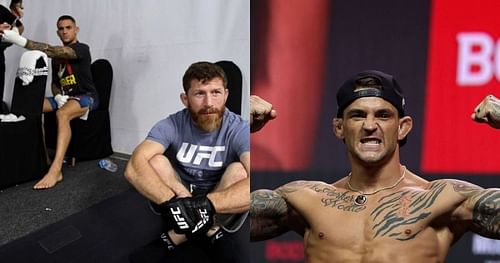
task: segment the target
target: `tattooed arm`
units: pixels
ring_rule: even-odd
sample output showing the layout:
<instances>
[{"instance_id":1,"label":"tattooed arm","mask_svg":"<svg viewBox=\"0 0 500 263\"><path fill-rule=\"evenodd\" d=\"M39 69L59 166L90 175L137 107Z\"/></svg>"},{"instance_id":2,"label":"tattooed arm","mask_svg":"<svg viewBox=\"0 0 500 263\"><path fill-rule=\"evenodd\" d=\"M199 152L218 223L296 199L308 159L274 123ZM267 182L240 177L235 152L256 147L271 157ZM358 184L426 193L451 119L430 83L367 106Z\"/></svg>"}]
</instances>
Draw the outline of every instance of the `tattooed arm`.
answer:
<instances>
[{"instance_id":1,"label":"tattooed arm","mask_svg":"<svg viewBox=\"0 0 500 263\"><path fill-rule=\"evenodd\" d=\"M250 224L251 228L250 233L251 241L259 241L272 238L280 235L290 230L285 224L287 217L291 210L284 198L276 192L271 190L261 189L262 190L257 190L251 193Z\"/></svg>"},{"instance_id":2,"label":"tattooed arm","mask_svg":"<svg viewBox=\"0 0 500 263\"><path fill-rule=\"evenodd\" d=\"M306 224L302 216L298 214L291 204L287 200L288 195L298 190L297 186L300 186L296 182L292 182L273 191L265 189L257 190L251 193L251 206L250 210L251 234L251 241L259 241L273 238L291 230L303 235Z\"/></svg>"},{"instance_id":3,"label":"tattooed arm","mask_svg":"<svg viewBox=\"0 0 500 263\"><path fill-rule=\"evenodd\" d=\"M494 239L500 239L500 189L482 189L476 193L467 201L469 204L469 208L472 213L472 222L471 231L486 237Z\"/></svg>"},{"instance_id":4,"label":"tattooed arm","mask_svg":"<svg viewBox=\"0 0 500 263\"><path fill-rule=\"evenodd\" d=\"M473 232L488 238L496 239L500 239L500 189L484 189L478 186L466 182L455 180L450 180L450 183L453 185L454 191L466 198L465 199L458 209L459 218L468 223L468 229Z\"/></svg>"},{"instance_id":5,"label":"tattooed arm","mask_svg":"<svg viewBox=\"0 0 500 263\"><path fill-rule=\"evenodd\" d=\"M0 32L0 36L2 36L2 41L12 43L30 50L38 50L43 52L47 54L50 58L70 59L74 59L78 58L76 52L71 48L67 46L52 46L46 43L42 43L27 39L24 37L19 35L18 31L12 30L3 30Z\"/></svg>"},{"instance_id":6,"label":"tattooed arm","mask_svg":"<svg viewBox=\"0 0 500 263\"><path fill-rule=\"evenodd\" d=\"M28 39L25 48L28 49L33 50L37 50L41 51L45 53L50 57L52 58L69 59L74 59L78 58L76 53L71 47L67 46L52 46L48 44L34 41Z\"/></svg>"}]
</instances>

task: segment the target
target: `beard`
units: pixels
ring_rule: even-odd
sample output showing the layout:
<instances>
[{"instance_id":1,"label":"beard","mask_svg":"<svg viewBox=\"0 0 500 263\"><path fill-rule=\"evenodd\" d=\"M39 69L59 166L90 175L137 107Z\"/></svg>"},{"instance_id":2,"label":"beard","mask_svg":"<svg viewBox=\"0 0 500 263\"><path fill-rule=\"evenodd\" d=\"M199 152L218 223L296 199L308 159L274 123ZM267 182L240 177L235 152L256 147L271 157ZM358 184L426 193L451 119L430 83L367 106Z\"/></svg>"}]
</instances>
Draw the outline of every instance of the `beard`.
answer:
<instances>
[{"instance_id":1,"label":"beard","mask_svg":"<svg viewBox=\"0 0 500 263\"><path fill-rule=\"evenodd\" d=\"M212 108L214 107L208 108L204 108L196 112L189 106L189 111L192 118L196 126L202 130L207 132L211 132L217 130L221 125L222 119L224 112L224 108L220 109Z\"/></svg>"}]
</instances>

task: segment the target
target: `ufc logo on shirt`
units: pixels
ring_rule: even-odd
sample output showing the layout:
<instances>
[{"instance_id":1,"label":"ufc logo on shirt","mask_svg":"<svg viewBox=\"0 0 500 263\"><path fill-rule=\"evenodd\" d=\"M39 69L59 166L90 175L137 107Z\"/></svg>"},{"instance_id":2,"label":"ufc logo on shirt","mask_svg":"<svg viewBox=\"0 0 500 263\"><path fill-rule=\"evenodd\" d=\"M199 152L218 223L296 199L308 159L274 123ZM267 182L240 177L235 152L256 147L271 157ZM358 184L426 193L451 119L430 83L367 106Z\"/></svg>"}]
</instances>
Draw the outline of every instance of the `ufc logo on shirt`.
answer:
<instances>
[{"instance_id":1,"label":"ufc logo on shirt","mask_svg":"<svg viewBox=\"0 0 500 263\"><path fill-rule=\"evenodd\" d=\"M200 165L203 159L208 159L208 167L222 167L224 162L215 160L218 152L225 152L225 146L202 146L194 145L184 142L178 152L176 157L179 162L186 163L190 163L196 165Z\"/></svg>"}]
</instances>

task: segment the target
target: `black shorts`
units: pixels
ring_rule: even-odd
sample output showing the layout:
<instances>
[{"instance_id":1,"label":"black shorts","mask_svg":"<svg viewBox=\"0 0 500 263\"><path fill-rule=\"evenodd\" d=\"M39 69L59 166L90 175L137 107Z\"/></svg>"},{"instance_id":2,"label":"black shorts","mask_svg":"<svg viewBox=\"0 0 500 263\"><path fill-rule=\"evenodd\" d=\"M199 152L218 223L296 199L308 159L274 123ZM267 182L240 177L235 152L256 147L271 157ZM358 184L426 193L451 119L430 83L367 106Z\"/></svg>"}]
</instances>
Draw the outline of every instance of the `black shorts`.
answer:
<instances>
[{"instance_id":1,"label":"black shorts","mask_svg":"<svg viewBox=\"0 0 500 263\"><path fill-rule=\"evenodd\" d=\"M224 232L222 237L212 243L209 239L197 239L188 241L176 247L173 251L169 251L166 246L159 238L149 244L134 251L129 258L131 263L158 263L162 262L175 263L193 262L202 263L250 263L250 257L249 224L248 219L239 231L232 233L228 233Z\"/></svg>"}]
</instances>

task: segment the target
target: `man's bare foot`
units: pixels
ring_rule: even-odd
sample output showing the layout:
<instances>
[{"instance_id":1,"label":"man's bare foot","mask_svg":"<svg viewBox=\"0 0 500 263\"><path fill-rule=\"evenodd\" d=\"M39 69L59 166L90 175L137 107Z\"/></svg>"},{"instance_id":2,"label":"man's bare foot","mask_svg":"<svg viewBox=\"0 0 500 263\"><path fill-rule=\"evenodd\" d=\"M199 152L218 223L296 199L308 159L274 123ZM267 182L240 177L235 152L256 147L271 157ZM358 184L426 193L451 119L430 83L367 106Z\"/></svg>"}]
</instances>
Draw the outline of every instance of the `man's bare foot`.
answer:
<instances>
[{"instance_id":1,"label":"man's bare foot","mask_svg":"<svg viewBox=\"0 0 500 263\"><path fill-rule=\"evenodd\" d=\"M33 189L38 190L42 189L46 189L54 187L57 183L63 180L63 176L61 172L52 173L49 171L38 183L33 186Z\"/></svg>"}]
</instances>

